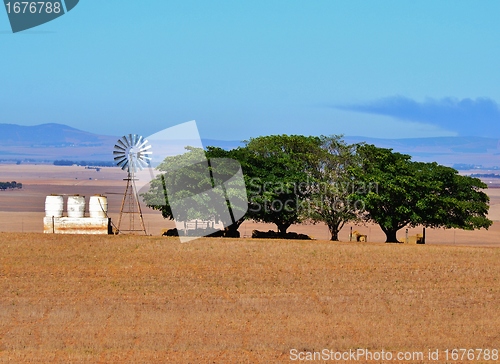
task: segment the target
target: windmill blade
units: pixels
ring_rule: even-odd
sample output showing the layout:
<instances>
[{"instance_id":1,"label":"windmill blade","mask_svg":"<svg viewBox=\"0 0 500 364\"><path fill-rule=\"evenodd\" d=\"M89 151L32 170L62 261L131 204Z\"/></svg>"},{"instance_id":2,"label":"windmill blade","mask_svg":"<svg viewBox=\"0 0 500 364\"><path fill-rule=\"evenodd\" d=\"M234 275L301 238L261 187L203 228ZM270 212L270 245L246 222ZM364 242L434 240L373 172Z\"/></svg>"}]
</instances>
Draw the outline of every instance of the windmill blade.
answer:
<instances>
[{"instance_id":1,"label":"windmill blade","mask_svg":"<svg viewBox=\"0 0 500 364\"><path fill-rule=\"evenodd\" d=\"M142 166L140 165L138 161L134 161L134 163L132 165L133 171L136 172L142 170Z\"/></svg>"},{"instance_id":2,"label":"windmill blade","mask_svg":"<svg viewBox=\"0 0 500 364\"><path fill-rule=\"evenodd\" d=\"M146 155L147 156L141 156L142 161L143 160L146 160L149 161L153 159L151 157Z\"/></svg>"},{"instance_id":3,"label":"windmill blade","mask_svg":"<svg viewBox=\"0 0 500 364\"><path fill-rule=\"evenodd\" d=\"M120 145L123 149L124 150L128 149L127 148L127 146L122 142L123 141L119 139L117 142L118 144L115 145L115 147L120 147Z\"/></svg>"},{"instance_id":4,"label":"windmill blade","mask_svg":"<svg viewBox=\"0 0 500 364\"><path fill-rule=\"evenodd\" d=\"M141 169L141 170L146 167L148 166L148 165L145 160L139 159L137 161Z\"/></svg>"},{"instance_id":5,"label":"windmill blade","mask_svg":"<svg viewBox=\"0 0 500 364\"><path fill-rule=\"evenodd\" d=\"M138 154L138 158L147 159L151 159L151 156L149 156L153 153L149 152L146 152L148 151L144 152L140 151Z\"/></svg>"},{"instance_id":6,"label":"windmill blade","mask_svg":"<svg viewBox=\"0 0 500 364\"><path fill-rule=\"evenodd\" d=\"M117 165L121 167L123 164L124 163L128 162L127 161L127 159L125 158L115 158L115 162L116 160Z\"/></svg>"},{"instance_id":7,"label":"windmill blade","mask_svg":"<svg viewBox=\"0 0 500 364\"><path fill-rule=\"evenodd\" d=\"M129 165L127 160L123 160L116 164L123 170L128 169Z\"/></svg>"},{"instance_id":8,"label":"windmill blade","mask_svg":"<svg viewBox=\"0 0 500 364\"><path fill-rule=\"evenodd\" d=\"M129 142L126 137L127 136L123 136L121 139L122 143L126 146L124 147L127 148L130 146Z\"/></svg>"},{"instance_id":9,"label":"windmill blade","mask_svg":"<svg viewBox=\"0 0 500 364\"><path fill-rule=\"evenodd\" d=\"M140 141L140 145L137 147L141 148L139 149L146 148L146 146L149 148L152 146L148 145L146 144L148 144L148 140L141 137L139 143Z\"/></svg>"}]
</instances>

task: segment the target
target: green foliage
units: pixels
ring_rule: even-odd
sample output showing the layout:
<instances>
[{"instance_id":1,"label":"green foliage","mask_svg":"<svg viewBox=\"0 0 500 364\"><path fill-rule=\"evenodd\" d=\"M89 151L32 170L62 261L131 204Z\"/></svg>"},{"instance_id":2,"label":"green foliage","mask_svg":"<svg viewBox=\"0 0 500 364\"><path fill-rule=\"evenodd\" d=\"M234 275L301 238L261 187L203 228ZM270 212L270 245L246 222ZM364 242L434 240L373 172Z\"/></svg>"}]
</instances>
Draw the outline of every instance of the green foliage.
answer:
<instances>
[{"instance_id":1,"label":"green foliage","mask_svg":"<svg viewBox=\"0 0 500 364\"><path fill-rule=\"evenodd\" d=\"M276 224L280 233L285 233L290 225L300 222L309 217L305 214L304 208L311 193L308 187L312 181L314 171L318 168L318 156L322 154L321 145L321 139L317 137L309 137L297 135L272 135L249 139L245 146L228 151L217 148L209 147L206 154L212 157L221 157L232 158L240 162L242 166L247 190L248 208L246 218L257 221Z\"/></svg>"},{"instance_id":2,"label":"green foliage","mask_svg":"<svg viewBox=\"0 0 500 364\"><path fill-rule=\"evenodd\" d=\"M151 182L149 191L142 195L148 206L161 211L164 218L180 220L219 218L221 208L213 201L240 201L239 207L243 215L241 206L249 207L245 218L257 221L276 224L280 233L286 233L289 226L309 219L326 223L330 230L332 240L338 240L338 233L346 222L362 219L378 223L385 233L388 242L396 242L396 231L406 226L418 226L468 229L487 228L493 223L487 218L489 198L483 191L487 186L478 179L459 175L455 169L432 163L415 162L407 155L365 144L348 145L338 136L309 137L297 135L272 135L249 139L245 146L227 151L221 148L209 147L205 150L190 147L183 155L167 158L157 169L163 173ZM246 186L246 196L240 182L230 179L236 172L234 165L226 161L238 160L241 165ZM244 218L239 218L232 228L236 230ZM216 197L200 193L212 189ZM223 189L214 188L225 183ZM177 211L178 216L174 216L172 211ZM206 157L210 161L207 169ZM170 187L168 197L166 185ZM219 162L214 169L215 160Z\"/></svg>"},{"instance_id":3,"label":"green foliage","mask_svg":"<svg viewBox=\"0 0 500 364\"><path fill-rule=\"evenodd\" d=\"M313 174L314 181L311 185L311 193L309 201L308 217L315 221L320 221L325 223L328 227L331 234L331 240L337 241L339 232L346 222L358 220L358 207L356 202L351 195L353 190L358 190L364 186L358 186L352 177L349 169L360 165L360 160L356 152L358 144L350 145L346 144L338 135L321 137L321 153L317 153L317 167Z\"/></svg>"},{"instance_id":4,"label":"green foliage","mask_svg":"<svg viewBox=\"0 0 500 364\"><path fill-rule=\"evenodd\" d=\"M161 211L164 218L172 219L177 219L180 221L192 219L208 219L211 215L204 215L204 211L198 211L191 209L186 206L186 208L172 209L171 201L181 201L185 198L196 195L196 192L210 189L212 185L208 172L199 162L203 160L204 156L203 150L198 148L188 148L185 154L168 157L155 169L161 172L154 180L150 182L150 186L149 190L141 195L147 206ZM175 192L169 196L167 193L167 186L178 186ZM174 216L173 210L184 213ZM189 166L195 166L192 168L184 168Z\"/></svg>"},{"instance_id":5,"label":"green foliage","mask_svg":"<svg viewBox=\"0 0 500 364\"><path fill-rule=\"evenodd\" d=\"M239 148L234 155L242 163L249 199L249 209L247 217L256 221L276 224L280 233L284 234L290 225L300 223L306 217L304 213L304 204L311 193L307 187L311 181L312 174L317 167L318 156L321 152L321 140L317 137L309 137L298 135L273 135L249 139L244 148Z\"/></svg>"},{"instance_id":6,"label":"green foliage","mask_svg":"<svg viewBox=\"0 0 500 364\"><path fill-rule=\"evenodd\" d=\"M492 223L487 217L489 197L481 190L488 187L478 179L459 175L457 171L451 168L432 163L412 162L410 156L393 152L389 149L379 148L372 145L362 145L358 151L363 160L362 166L351 169L357 180L367 183L376 183L378 187L378 193L355 194L356 198L364 202L366 212L365 219L378 223L387 236L387 242L396 242L396 232L403 227L421 225L429 227L459 228L464 229L488 228Z\"/></svg>"},{"instance_id":7,"label":"green foliage","mask_svg":"<svg viewBox=\"0 0 500 364\"><path fill-rule=\"evenodd\" d=\"M239 167L231 160L220 158L212 158L208 159L203 149L188 147L186 153L166 158L156 169L161 172L150 184L149 190L141 195L148 207L161 211L164 218L175 219L179 221L184 221L197 219L222 221L227 226L233 221L227 221L227 211L231 211L232 217L243 215L247 205L243 182L236 178L230 179L239 172ZM236 229L243 220L238 218Z\"/></svg>"}]
</instances>

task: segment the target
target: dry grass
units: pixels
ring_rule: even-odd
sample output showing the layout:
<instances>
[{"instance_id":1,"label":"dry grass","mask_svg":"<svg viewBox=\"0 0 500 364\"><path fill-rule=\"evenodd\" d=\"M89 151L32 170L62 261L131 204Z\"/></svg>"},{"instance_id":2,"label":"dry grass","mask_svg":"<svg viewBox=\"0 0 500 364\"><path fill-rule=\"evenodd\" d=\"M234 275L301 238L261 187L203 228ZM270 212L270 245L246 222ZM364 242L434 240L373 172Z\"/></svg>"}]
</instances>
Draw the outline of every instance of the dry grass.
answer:
<instances>
[{"instance_id":1,"label":"dry grass","mask_svg":"<svg viewBox=\"0 0 500 364\"><path fill-rule=\"evenodd\" d=\"M91 362L254 363L290 362L289 349L307 350L367 348L373 350L419 350L455 348L498 348L500 340L500 318L497 312L500 299L500 248L485 248L345 243L202 239L188 244L180 244L174 239L155 237L111 236L104 237L1 233L0 241L0 362L53 362L68 363Z\"/></svg>"}]
</instances>

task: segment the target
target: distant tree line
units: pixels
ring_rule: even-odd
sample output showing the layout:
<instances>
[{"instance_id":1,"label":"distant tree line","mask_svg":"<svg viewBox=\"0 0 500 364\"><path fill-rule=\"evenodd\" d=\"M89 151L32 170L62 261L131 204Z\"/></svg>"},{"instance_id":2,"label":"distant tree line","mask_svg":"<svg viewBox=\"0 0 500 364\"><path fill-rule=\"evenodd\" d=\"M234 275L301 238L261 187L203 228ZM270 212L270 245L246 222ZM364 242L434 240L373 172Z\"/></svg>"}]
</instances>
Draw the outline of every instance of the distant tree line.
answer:
<instances>
[{"instance_id":1,"label":"distant tree line","mask_svg":"<svg viewBox=\"0 0 500 364\"><path fill-rule=\"evenodd\" d=\"M20 183L15 181L11 181L13 182L0 182L0 190L15 189L22 189L22 183Z\"/></svg>"},{"instance_id":2,"label":"distant tree line","mask_svg":"<svg viewBox=\"0 0 500 364\"><path fill-rule=\"evenodd\" d=\"M86 166L107 167L113 167L117 165L113 162L95 161L81 161L61 160L55 160L52 165L61 166L73 166L71 165Z\"/></svg>"},{"instance_id":3,"label":"distant tree line","mask_svg":"<svg viewBox=\"0 0 500 364\"><path fill-rule=\"evenodd\" d=\"M481 178L500 178L500 174L490 173L486 174L473 174L469 175L472 177Z\"/></svg>"},{"instance_id":4,"label":"distant tree line","mask_svg":"<svg viewBox=\"0 0 500 364\"><path fill-rule=\"evenodd\" d=\"M467 164L462 163L458 164L453 164L452 168L456 169L457 170L464 170L483 169L488 169L499 170L500 168L499 166L492 166L485 168L481 165L475 164Z\"/></svg>"},{"instance_id":5,"label":"distant tree line","mask_svg":"<svg viewBox=\"0 0 500 364\"><path fill-rule=\"evenodd\" d=\"M324 222L329 228L332 240L338 240L338 233L347 222L372 222L378 224L386 235L386 242L397 242L396 234L401 228L419 226L468 229L488 228L492 223L487 217L489 206L489 198L482 190L488 187L477 178L459 175L457 170L437 164L411 161L411 156L364 143L348 144L339 136L273 135L251 138L245 145L228 151L217 147L209 147L205 150L190 148L180 156L168 157L156 168L161 172L142 196L149 207L161 211L164 218L175 219L218 219L217 211L210 208L210 202L199 198L199 206L207 205L204 209L194 209L188 206L184 209L172 209L169 198L176 202L192 198L196 200L198 191L205 191L217 184L208 177L206 172L181 167L200 160L200 153L210 160L224 158L237 160L241 164L246 187L246 196L240 196L240 186L226 185L224 193L228 196L245 199L248 207L247 213L230 227L236 231L245 219L276 224L278 232L284 235L292 224L304 222ZM167 196L165 185L172 186L176 196ZM174 216L172 211L183 211L181 216Z\"/></svg>"}]
</instances>

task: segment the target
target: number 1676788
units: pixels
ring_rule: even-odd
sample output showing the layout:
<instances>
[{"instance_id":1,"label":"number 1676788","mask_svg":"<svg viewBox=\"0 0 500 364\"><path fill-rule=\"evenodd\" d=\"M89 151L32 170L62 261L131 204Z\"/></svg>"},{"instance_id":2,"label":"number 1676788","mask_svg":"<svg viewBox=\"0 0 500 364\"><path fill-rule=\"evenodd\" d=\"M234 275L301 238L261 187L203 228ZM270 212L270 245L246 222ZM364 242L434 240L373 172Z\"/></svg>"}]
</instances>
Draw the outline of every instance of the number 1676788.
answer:
<instances>
[{"instance_id":1,"label":"number 1676788","mask_svg":"<svg viewBox=\"0 0 500 364\"><path fill-rule=\"evenodd\" d=\"M54 13L58 14L62 11L61 7L61 3L59 1L27 2L9 2L5 3L6 8L8 13L23 14L29 13L35 14L48 13L46 14Z\"/></svg>"}]
</instances>

